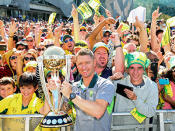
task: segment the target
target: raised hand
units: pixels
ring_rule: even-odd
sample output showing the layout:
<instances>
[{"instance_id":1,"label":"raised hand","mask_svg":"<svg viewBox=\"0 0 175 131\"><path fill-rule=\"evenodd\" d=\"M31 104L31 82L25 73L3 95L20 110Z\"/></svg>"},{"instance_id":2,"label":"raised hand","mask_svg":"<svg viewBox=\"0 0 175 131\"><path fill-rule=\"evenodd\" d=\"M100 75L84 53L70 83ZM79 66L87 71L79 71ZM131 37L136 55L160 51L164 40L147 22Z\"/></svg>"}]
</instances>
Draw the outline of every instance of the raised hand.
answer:
<instances>
[{"instance_id":1,"label":"raised hand","mask_svg":"<svg viewBox=\"0 0 175 131\"><path fill-rule=\"evenodd\" d=\"M13 23L12 21L9 27L9 36L13 36L18 29L17 24L14 20Z\"/></svg>"},{"instance_id":2,"label":"raised hand","mask_svg":"<svg viewBox=\"0 0 175 131\"><path fill-rule=\"evenodd\" d=\"M159 18L159 16L163 13L159 13L159 6L152 14L152 19L155 20L158 18Z\"/></svg>"},{"instance_id":3,"label":"raised hand","mask_svg":"<svg viewBox=\"0 0 175 131\"><path fill-rule=\"evenodd\" d=\"M77 10L73 4L72 5L72 12L71 13L72 17L78 17L78 13Z\"/></svg>"},{"instance_id":4,"label":"raised hand","mask_svg":"<svg viewBox=\"0 0 175 131\"><path fill-rule=\"evenodd\" d=\"M105 20L106 24L115 24L116 22L114 18L112 17L107 18Z\"/></svg>"},{"instance_id":5,"label":"raised hand","mask_svg":"<svg viewBox=\"0 0 175 131\"><path fill-rule=\"evenodd\" d=\"M111 12L109 10L105 9L106 14L108 17L112 17Z\"/></svg>"},{"instance_id":6,"label":"raised hand","mask_svg":"<svg viewBox=\"0 0 175 131\"><path fill-rule=\"evenodd\" d=\"M135 20L136 18L136 20L134 24L135 27L140 29L143 28L144 28L144 23L139 20L137 16L136 16Z\"/></svg>"}]
</instances>

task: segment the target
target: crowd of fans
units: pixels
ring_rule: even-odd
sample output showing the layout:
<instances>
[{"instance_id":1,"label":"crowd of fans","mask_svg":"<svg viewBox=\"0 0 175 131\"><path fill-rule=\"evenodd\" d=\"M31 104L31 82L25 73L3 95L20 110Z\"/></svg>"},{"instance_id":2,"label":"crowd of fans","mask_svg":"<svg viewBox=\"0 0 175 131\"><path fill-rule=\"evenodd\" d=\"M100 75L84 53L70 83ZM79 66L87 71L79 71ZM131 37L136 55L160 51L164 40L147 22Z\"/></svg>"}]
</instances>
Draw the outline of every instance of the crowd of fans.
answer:
<instances>
[{"instance_id":1,"label":"crowd of fans","mask_svg":"<svg viewBox=\"0 0 175 131\"><path fill-rule=\"evenodd\" d=\"M137 93L132 96L127 95L130 99L134 101L137 109L143 114L148 117L152 117L156 109L175 109L175 70L174 37L173 30L171 30L172 35L170 43L162 46L161 42L165 26L164 20L158 20L160 14L158 9L152 13L152 22L142 23L136 16L136 21L131 27L127 21L118 21L118 19L113 18L110 12L106 10L107 17L94 15L92 24L84 22L80 23L78 17L78 13L74 6L73 6L71 14L73 18L73 23L69 22L61 23L57 21L50 25L43 21L36 22L22 21L16 21L13 19L9 22L0 20L0 35L1 39L0 44L1 48L0 65L0 113L7 114L30 114L39 113L46 114L48 110L43 111L44 101L44 96L40 82L37 66L37 58L43 55L44 51L51 46L57 46L62 48L65 52L65 54L73 55L71 62L71 82L75 82L80 80L81 76L77 68L75 57L78 51L85 48L91 50L94 55L94 60L95 72L100 76L106 79L112 80L114 84L118 89L116 82L118 83L129 76L132 78L137 77L137 73L142 69L139 68L143 67L144 75L144 82L138 83L128 83L127 80L121 83L130 86L139 85L140 87L146 85L150 87L149 92L145 91L141 92L143 97L145 92L145 105L140 104L140 101L136 101L136 98L140 98ZM113 112L132 111L129 109L125 109L120 107L130 103L117 96L114 106ZM46 70L45 68L44 73L47 79L51 79L51 71ZM37 104L35 109L31 108L33 99L36 99L36 96L41 99L37 99ZM65 74L65 70L64 68L60 70L60 78L63 82ZM17 110L17 99L22 105L22 109ZM132 64L138 64L143 65L140 67L131 67ZM22 96L28 96L20 102L19 99ZM139 106L146 109L146 111L139 110ZM130 70L137 70L135 74ZM146 108L150 105L154 109ZM13 103L13 99L15 104L9 104L9 101ZM17 96L13 94L22 94ZM139 78L135 78L136 82ZM13 108L7 107L9 106L13 106ZM132 63L134 60L138 59Z\"/></svg>"}]
</instances>

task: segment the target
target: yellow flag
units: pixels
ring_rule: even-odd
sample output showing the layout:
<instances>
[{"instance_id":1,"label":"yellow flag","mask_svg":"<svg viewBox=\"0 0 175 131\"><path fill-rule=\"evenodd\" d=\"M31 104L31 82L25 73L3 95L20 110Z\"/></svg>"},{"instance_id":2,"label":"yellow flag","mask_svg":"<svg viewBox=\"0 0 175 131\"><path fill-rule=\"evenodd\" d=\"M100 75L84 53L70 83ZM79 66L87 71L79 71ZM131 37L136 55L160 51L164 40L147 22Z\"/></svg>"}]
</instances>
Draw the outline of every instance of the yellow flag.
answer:
<instances>
[{"instance_id":1,"label":"yellow flag","mask_svg":"<svg viewBox=\"0 0 175 131\"><path fill-rule=\"evenodd\" d=\"M161 41L162 46L164 46L170 43L170 27L175 26L175 17L171 17L173 18L169 18L166 23L167 26L163 34L162 43Z\"/></svg>"},{"instance_id":2,"label":"yellow flag","mask_svg":"<svg viewBox=\"0 0 175 131\"><path fill-rule=\"evenodd\" d=\"M49 25L53 24L54 21L56 16L56 13L51 13L49 17L48 23Z\"/></svg>"}]
</instances>

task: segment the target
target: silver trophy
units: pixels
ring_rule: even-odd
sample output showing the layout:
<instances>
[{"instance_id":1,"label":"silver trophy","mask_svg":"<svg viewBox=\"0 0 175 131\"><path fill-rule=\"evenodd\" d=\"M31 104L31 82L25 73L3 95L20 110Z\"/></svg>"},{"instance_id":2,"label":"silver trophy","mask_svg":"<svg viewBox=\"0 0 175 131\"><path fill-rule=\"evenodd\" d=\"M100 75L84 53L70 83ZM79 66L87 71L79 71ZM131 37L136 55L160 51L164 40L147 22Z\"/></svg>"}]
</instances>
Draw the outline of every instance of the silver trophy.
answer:
<instances>
[{"instance_id":1,"label":"silver trophy","mask_svg":"<svg viewBox=\"0 0 175 131\"><path fill-rule=\"evenodd\" d=\"M43 119L40 125L43 127L47 127L52 128L58 127L67 126L72 124L72 120L70 116L66 113L63 111L61 111L61 108L64 101L64 97L62 96L61 95L59 91L59 84L57 84L57 89L53 90L51 90L52 96L52 102L48 91L48 90L46 86L46 82L44 72L44 66L47 70L51 71L51 78L56 81L59 79L59 70L63 68L66 64L66 73L65 80L69 82L70 76L71 60L71 56L69 55L65 55L65 53L63 49L59 47L55 46L52 46L47 49L44 52L43 56L38 57L37 61L38 63L40 78L43 90L46 98L48 102L51 109L51 113L50 111Z\"/></svg>"}]
</instances>

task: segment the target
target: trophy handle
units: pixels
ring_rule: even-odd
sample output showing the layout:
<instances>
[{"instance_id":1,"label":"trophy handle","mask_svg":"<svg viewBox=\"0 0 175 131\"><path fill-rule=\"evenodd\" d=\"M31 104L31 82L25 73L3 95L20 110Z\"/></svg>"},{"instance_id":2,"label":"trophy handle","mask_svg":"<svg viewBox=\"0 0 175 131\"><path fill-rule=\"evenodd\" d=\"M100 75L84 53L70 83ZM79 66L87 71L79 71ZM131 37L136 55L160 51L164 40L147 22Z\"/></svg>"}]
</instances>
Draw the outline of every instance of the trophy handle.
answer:
<instances>
[{"instance_id":1,"label":"trophy handle","mask_svg":"<svg viewBox=\"0 0 175 131\"><path fill-rule=\"evenodd\" d=\"M69 55L66 55L66 72L65 81L69 82L70 81L70 77L71 65L71 57L73 56ZM60 111L64 101L64 96L62 96L59 107L59 111Z\"/></svg>"},{"instance_id":2,"label":"trophy handle","mask_svg":"<svg viewBox=\"0 0 175 131\"><path fill-rule=\"evenodd\" d=\"M44 73L43 60L43 56L41 56L37 58L37 60L39 71L40 79L42 86L46 99L48 102L49 106L50 106L52 111L54 111L54 108L52 104L51 103L50 96L49 98L49 93L47 89L46 84Z\"/></svg>"}]
</instances>

